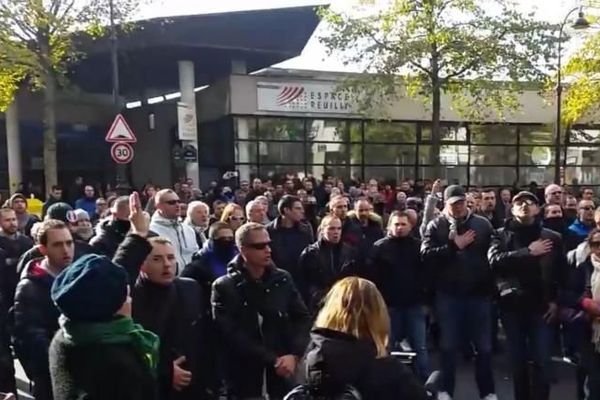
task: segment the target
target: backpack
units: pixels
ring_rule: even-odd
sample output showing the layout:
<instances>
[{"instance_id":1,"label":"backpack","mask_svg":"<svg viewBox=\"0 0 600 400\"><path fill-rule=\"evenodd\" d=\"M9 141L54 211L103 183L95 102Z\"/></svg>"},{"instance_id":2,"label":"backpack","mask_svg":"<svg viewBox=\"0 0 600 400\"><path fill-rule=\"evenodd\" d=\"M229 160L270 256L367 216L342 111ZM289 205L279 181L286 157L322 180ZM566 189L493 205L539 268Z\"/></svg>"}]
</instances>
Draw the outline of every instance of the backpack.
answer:
<instances>
[{"instance_id":1,"label":"backpack","mask_svg":"<svg viewBox=\"0 0 600 400\"><path fill-rule=\"evenodd\" d=\"M327 395L319 394L315 387L307 384L298 386L285 396L283 400L362 400L362 397L355 387L347 384L340 392L333 395Z\"/></svg>"}]
</instances>

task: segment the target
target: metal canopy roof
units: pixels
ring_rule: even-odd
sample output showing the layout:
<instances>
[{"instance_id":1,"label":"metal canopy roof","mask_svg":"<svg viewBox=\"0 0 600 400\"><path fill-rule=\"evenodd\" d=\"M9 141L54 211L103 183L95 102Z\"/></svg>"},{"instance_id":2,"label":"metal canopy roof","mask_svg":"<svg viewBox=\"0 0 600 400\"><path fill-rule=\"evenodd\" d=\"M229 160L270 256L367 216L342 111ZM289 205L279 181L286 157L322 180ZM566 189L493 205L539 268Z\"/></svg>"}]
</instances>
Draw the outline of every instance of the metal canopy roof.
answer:
<instances>
[{"instance_id":1,"label":"metal canopy roof","mask_svg":"<svg viewBox=\"0 0 600 400\"><path fill-rule=\"evenodd\" d=\"M147 89L168 90L178 88L178 60L190 60L195 62L196 86L208 84L230 73L232 60L242 60L246 62L248 72L256 71L299 55L319 23L314 6L234 12L162 18L138 21L133 29L119 34L119 58L121 94L125 96L139 96ZM112 89L110 58L110 42L107 36L93 41L80 37L79 48L86 56L72 69L72 81L86 91L98 93L110 93Z\"/></svg>"}]
</instances>

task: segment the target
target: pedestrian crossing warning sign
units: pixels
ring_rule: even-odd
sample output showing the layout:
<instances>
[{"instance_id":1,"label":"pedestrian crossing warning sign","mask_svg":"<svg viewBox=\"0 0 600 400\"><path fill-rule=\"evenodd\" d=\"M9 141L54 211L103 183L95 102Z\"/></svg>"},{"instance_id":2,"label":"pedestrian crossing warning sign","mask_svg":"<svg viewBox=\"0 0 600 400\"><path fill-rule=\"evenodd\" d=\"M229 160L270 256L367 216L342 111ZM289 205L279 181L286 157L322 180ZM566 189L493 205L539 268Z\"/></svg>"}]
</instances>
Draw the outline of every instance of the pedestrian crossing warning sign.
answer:
<instances>
[{"instance_id":1,"label":"pedestrian crossing warning sign","mask_svg":"<svg viewBox=\"0 0 600 400\"><path fill-rule=\"evenodd\" d=\"M136 143L137 139L135 135L121 114L118 114L112 124L105 139L106 142L113 143Z\"/></svg>"}]
</instances>

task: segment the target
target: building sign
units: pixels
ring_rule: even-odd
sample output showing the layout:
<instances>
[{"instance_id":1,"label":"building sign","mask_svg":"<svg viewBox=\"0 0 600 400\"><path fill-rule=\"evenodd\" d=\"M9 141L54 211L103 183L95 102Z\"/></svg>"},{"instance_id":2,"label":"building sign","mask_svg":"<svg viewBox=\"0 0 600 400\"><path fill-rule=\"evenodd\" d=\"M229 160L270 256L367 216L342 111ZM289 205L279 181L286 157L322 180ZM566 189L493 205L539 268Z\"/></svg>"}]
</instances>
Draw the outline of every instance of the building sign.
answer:
<instances>
[{"instance_id":1,"label":"building sign","mask_svg":"<svg viewBox=\"0 0 600 400\"><path fill-rule=\"evenodd\" d=\"M354 114L357 107L351 92L347 90L338 90L337 84L331 83L265 82L257 82L257 102L259 111L275 111L307 113Z\"/></svg>"},{"instance_id":2,"label":"building sign","mask_svg":"<svg viewBox=\"0 0 600 400\"><path fill-rule=\"evenodd\" d=\"M181 102L177 103L178 125L178 136L180 140L192 141L196 141L198 132L197 127L196 111L195 106L191 105Z\"/></svg>"}]
</instances>

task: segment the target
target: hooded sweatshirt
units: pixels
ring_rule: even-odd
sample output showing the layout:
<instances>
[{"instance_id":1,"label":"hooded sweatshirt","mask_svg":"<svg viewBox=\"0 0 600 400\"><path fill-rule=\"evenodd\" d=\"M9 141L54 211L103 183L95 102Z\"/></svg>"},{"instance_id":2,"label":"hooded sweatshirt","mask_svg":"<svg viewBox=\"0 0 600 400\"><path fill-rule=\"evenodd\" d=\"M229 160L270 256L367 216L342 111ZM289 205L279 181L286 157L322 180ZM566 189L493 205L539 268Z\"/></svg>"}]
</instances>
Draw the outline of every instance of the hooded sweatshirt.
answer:
<instances>
[{"instance_id":1,"label":"hooded sweatshirt","mask_svg":"<svg viewBox=\"0 0 600 400\"><path fill-rule=\"evenodd\" d=\"M174 248L178 266L178 274L180 274L184 267L191 262L193 256L199 249L196 239L195 231L191 227L176 220L170 220L160 215L159 212L155 212L151 220L150 227L152 233L170 240Z\"/></svg>"}]
</instances>

